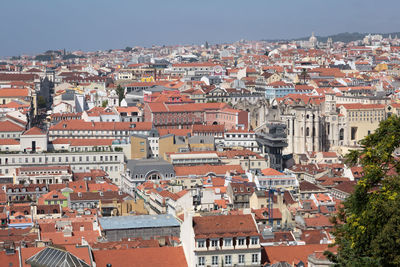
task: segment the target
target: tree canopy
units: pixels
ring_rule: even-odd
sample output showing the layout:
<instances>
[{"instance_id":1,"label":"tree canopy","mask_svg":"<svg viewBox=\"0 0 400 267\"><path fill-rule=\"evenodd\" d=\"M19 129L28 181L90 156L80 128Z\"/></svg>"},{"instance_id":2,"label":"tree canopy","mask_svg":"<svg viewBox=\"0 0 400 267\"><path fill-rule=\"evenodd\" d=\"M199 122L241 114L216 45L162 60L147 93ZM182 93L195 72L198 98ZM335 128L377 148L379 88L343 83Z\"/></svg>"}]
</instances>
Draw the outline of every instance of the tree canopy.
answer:
<instances>
[{"instance_id":1,"label":"tree canopy","mask_svg":"<svg viewBox=\"0 0 400 267\"><path fill-rule=\"evenodd\" d=\"M125 96L124 94L125 92L124 93L124 88L121 87L121 85L118 85L116 89L116 92L119 98L119 105L120 105L122 100L123 100Z\"/></svg>"},{"instance_id":2,"label":"tree canopy","mask_svg":"<svg viewBox=\"0 0 400 267\"><path fill-rule=\"evenodd\" d=\"M348 154L346 163L350 165L361 164L363 168L363 176L358 182L353 193L344 201L343 206L333 220L334 226L335 243L338 247L338 255L328 254L328 258L334 262L336 266L400 266L400 160L394 152L400 145L400 118L396 116L391 116L386 120L381 122L378 129L373 134L369 135L360 142L362 149L352 151Z\"/></svg>"}]
</instances>

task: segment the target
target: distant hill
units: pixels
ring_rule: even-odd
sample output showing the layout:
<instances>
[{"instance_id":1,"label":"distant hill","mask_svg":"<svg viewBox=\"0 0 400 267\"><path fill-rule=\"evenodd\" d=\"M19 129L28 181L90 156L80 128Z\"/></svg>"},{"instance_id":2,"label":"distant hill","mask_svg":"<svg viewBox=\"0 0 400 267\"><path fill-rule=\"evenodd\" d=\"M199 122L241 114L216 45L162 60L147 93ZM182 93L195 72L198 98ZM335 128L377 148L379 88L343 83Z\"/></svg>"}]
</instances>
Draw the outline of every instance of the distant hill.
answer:
<instances>
[{"instance_id":1,"label":"distant hill","mask_svg":"<svg viewBox=\"0 0 400 267\"><path fill-rule=\"evenodd\" d=\"M326 42L328 38L332 38L333 43L334 42L342 42L347 43L358 40L362 40L365 36L369 34L370 33L362 33L354 32L352 33L347 32L343 33L339 33L334 35L324 36L316 36L320 42ZM287 41L296 40L294 41L309 40L309 35L308 37L304 37L295 39L285 39L265 40L268 41L274 42L281 41ZM378 34L382 35L385 38L389 36L390 35L394 38L396 35L400 37L400 32L396 32L392 33L371 33L371 35Z\"/></svg>"}]
</instances>

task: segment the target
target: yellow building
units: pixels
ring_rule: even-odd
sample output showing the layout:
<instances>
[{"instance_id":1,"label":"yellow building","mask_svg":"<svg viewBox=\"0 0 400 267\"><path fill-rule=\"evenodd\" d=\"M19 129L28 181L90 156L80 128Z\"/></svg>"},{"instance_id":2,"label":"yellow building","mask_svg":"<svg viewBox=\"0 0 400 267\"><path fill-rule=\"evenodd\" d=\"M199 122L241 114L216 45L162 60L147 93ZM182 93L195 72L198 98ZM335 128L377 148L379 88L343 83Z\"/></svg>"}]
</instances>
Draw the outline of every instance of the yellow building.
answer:
<instances>
[{"instance_id":1,"label":"yellow building","mask_svg":"<svg viewBox=\"0 0 400 267\"><path fill-rule=\"evenodd\" d=\"M129 159L135 159L148 158L149 156L148 142L148 138L145 136L136 135L132 135L131 138L131 158Z\"/></svg>"},{"instance_id":2,"label":"yellow building","mask_svg":"<svg viewBox=\"0 0 400 267\"><path fill-rule=\"evenodd\" d=\"M172 134L168 135L167 135L160 137L159 142L159 157L164 158L166 161L166 153L171 152L178 152L182 149L187 149L188 145L187 142L187 138L180 136L170 135Z\"/></svg>"},{"instance_id":3,"label":"yellow building","mask_svg":"<svg viewBox=\"0 0 400 267\"><path fill-rule=\"evenodd\" d=\"M106 213L111 211L111 216L116 216L139 215L148 214L148 212L145 207L143 199L131 200L126 200L120 201L119 199L107 200L101 200L100 198L99 203L99 210Z\"/></svg>"},{"instance_id":4,"label":"yellow building","mask_svg":"<svg viewBox=\"0 0 400 267\"><path fill-rule=\"evenodd\" d=\"M171 152L179 152L183 149L188 150L188 142L186 137L180 136L176 136L172 134L168 134L160 137L151 135L147 136L137 135L131 135L131 155L130 159L153 158L157 158L157 157L166 159L166 153Z\"/></svg>"},{"instance_id":5,"label":"yellow building","mask_svg":"<svg viewBox=\"0 0 400 267\"><path fill-rule=\"evenodd\" d=\"M355 103L351 104L339 104L340 115L339 116L344 118L344 122L345 122L339 130L339 144L346 146L356 146L358 142L368 135L372 133L379 127L379 123L386 118L386 106L382 104L364 104Z\"/></svg>"}]
</instances>

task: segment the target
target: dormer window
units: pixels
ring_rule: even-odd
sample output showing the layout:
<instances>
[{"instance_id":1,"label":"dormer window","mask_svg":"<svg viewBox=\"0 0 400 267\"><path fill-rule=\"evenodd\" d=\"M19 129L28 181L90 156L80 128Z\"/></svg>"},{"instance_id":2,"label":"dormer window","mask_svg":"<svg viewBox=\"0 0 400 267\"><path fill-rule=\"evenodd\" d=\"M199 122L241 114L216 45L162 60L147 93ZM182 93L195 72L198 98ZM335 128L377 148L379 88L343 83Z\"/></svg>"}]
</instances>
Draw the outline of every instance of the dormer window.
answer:
<instances>
[{"instance_id":1,"label":"dormer window","mask_svg":"<svg viewBox=\"0 0 400 267\"><path fill-rule=\"evenodd\" d=\"M205 247L205 241L203 240L199 240L197 243L198 247L201 248Z\"/></svg>"},{"instance_id":2,"label":"dormer window","mask_svg":"<svg viewBox=\"0 0 400 267\"><path fill-rule=\"evenodd\" d=\"M220 240L215 239L213 240L211 240L211 247L217 247L219 242L218 241Z\"/></svg>"}]
</instances>

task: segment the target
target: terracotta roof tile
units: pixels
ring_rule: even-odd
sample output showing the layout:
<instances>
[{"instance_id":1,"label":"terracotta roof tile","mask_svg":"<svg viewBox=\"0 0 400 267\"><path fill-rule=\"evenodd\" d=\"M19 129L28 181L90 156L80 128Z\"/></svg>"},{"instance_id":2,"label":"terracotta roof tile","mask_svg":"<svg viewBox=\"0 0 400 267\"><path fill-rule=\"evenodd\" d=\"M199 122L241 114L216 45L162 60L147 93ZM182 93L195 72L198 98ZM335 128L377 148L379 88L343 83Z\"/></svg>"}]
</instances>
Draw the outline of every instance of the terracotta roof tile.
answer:
<instances>
[{"instance_id":1,"label":"terracotta roof tile","mask_svg":"<svg viewBox=\"0 0 400 267\"><path fill-rule=\"evenodd\" d=\"M258 235L258 230L253 218L250 214L245 215L229 215L207 216L199 216L193 217L193 224L194 232L196 236L200 235L217 234L229 234L233 235L237 233L245 233Z\"/></svg>"},{"instance_id":2,"label":"terracotta roof tile","mask_svg":"<svg viewBox=\"0 0 400 267\"><path fill-rule=\"evenodd\" d=\"M33 127L23 133L23 135L46 135L46 133L41 130L41 129L37 127Z\"/></svg>"},{"instance_id":3,"label":"terracotta roof tile","mask_svg":"<svg viewBox=\"0 0 400 267\"><path fill-rule=\"evenodd\" d=\"M266 254L266 262L272 264L283 261L285 261L294 266L294 265L299 263L301 260L307 267L308 263L308 256L316 251L320 251L328 249L328 244L311 244L313 245L308 245L286 246L272 246L264 247Z\"/></svg>"},{"instance_id":4,"label":"terracotta roof tile","mask_svg":"<svg viewBox=\"0 0 400 267\"><path fill-rule=\"evenodd\" d=\"M129 261L129 266L136 267L161 266L168 267L182 267L187 266L186 259L182 247L161 247L157 248L146 248L124 249L112 250L112 254L110 251L104 250L93 251L94 260L97 266L105 266L110 263L113 267L124 267Z\"/></svg>"},{"instance_id":5,"label":"terracotta roof tile","mask_svg":"<svg viewBox=\"0 0 400 267\"><path fill-rule=\"evenodd\" d=\"M25 129L22 127L12 122L5 120L7 121L0 121L0 132L23 132Z\"/></svg>"}]
</instances>

